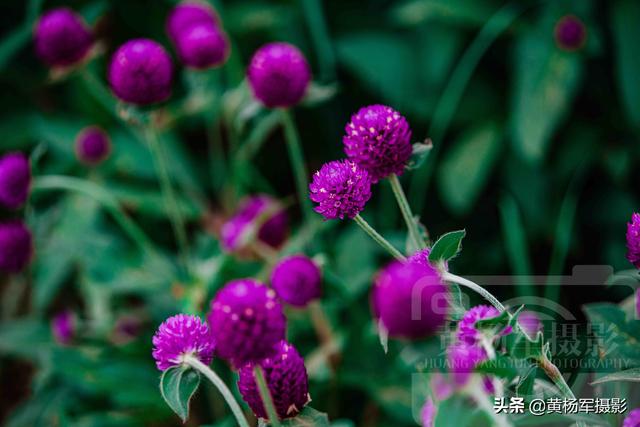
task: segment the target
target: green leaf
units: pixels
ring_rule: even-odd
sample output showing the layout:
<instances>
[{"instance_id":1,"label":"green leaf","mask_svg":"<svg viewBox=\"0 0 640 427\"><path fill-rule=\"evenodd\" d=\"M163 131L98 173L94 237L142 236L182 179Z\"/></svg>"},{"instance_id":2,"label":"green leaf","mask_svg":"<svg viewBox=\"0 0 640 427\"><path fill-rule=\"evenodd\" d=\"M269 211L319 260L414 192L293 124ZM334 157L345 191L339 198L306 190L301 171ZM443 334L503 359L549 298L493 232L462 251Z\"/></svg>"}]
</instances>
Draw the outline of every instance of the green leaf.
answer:
<instances>
[{"instance_id":1,"label":"green leaf","mask_svg":"<svg viewBox=\"0 0 640 427\"><path fill-rule=\"evenodd\" d=\"M640 329L638 320L628 320L623 310L615 304L605 303L598 303L585 306L584 310L590 321L590 328L597 341L598 350L597 353L600 359L606 358L607 359L618 358L625 362L628 366L640 366Z\"/></svg>"},{"instance_id":2,"label":"green leaf","mask_svg":"<svg viewBox=\"0 0 640 427\"><path fill-rule=\"evenodd\" d=\"M432 247L429 256L429 261L433 263L450 260L460 252L462 239L466 236L466 232L464 229L446 233L439 238Z\"/></svg>"},{"instance_id":3,"label":"green leaf","mask_svg":"<svg viewBox=\"0 0 640 427\"><path fill-rule=\"evenodd\" d=\"M544 24L538 32L527 32L516 42L515 75L513 93L512 137L516 151L522 158L532 163L538 162L542 159L557 128L566 114L578 89L582 73L582 64L578 55L574 53L561 51L553 43L553 38L546 36L553 30Z\"/></svg>"},{"instance_id":4,"label":"green leaf","mask_svg":"<svg viewBox=\"0 0 640 427\"><path fill-rule=\"evenodd\" d=\"M640 78L638 74L640 67L640 25L640 2L633 0L623 0L610 3L612 8L610 29L613 34L616 57L616 65L619 93L629 120L636 126L640 126Z\"/></svg>"},{"instance_id":5,"label":"green leaf","mask_svg":"<svg viewBox=\"0 0 640 427\"><path fill-rule=\"evenodd\" d=\"M494 166L501 148L501 130L496 123L485 123L466 132L446 154L440 165L438 183L441 196L449 209L458 214L466 213L473 206L486 183Z\"/></svg>"},{"instance_id":6,"label":"green leaf","mask_svg":"<svg viewBox=\"0 0 640 427\"><path fill-rule=\"evenodd\" d=\"M438 405L437 413L434 425L437 426L476 427L482 427L492 425L483 411L478 411L463 395L454 395Z\"/></svg>"},{"instance_id":7,"label":"green leaf","mask_svg":"<svg viewBox=\"0 0 640 427\"><path fill-rule=\"evenodd\" d=\"M527 397L532 395L538 368L536 364L532 364L525 373L521 374L515 388L515 391L518 396L523 396Z\"/></svg>"},{"instance_id":8,"label":"green leaf","mask_svg":"<svg viewBox=\"0 0 640 427\"><path fill-rule=\"evenodd\" d=\"M472 0L410 0L402 3L391 11L391 16L394 21L401 25L412 26L434 21L440 21L448 23L480 25L484 24L490 17L494 9L490 2L480 2Z\"/></svg>"},{"instance_id":9,"label":"green leaf","mask_svg":"<svg viewBox=\"0 0 640 427\"><path fill-rule=\"evenodd\" d=\"M508 311L505 310L497 316L491 318L487 318L477 321L474 326L478 329L483 330L496 330L498 331L503 329L511 323L511 317Z\"/></svg>"},{"instance_id":10,"label":"green leaf","mask_svg":"<svg viewBox=\"0 0 640 427\"><path fill-rule=\"evenodd\" d=\"M433 148L433 144L431 139L427 139L423 142L419 142L412 145L412 153L406 167L409 170L420 168L420 167L424 162Z\"/></svg>"},{"instance_id":11,"label":"green leaf","mask_svg":"<svg viewBox=\"0 0 640 427\"><path fill-rule=\"evenodd\" d=\"M185 422L188 417L190 400L196 391L200 381L200 376L198 372L188 367L179 366L170 368L163 373L160 382L160 390L163 398L170 408Z\"/></svg>"},{"instance_id":12,"label":"green leaf","mask_svg":"<svg viewBox=\"0 0 640 427\"><path fill-rule=\"evenodd\" d=\"M607 382L616 381L621 381L640 382L640 368L634 368L623 371L610 374L597 379L590 383L593 385Z\"/></svg>"}]
</instances>

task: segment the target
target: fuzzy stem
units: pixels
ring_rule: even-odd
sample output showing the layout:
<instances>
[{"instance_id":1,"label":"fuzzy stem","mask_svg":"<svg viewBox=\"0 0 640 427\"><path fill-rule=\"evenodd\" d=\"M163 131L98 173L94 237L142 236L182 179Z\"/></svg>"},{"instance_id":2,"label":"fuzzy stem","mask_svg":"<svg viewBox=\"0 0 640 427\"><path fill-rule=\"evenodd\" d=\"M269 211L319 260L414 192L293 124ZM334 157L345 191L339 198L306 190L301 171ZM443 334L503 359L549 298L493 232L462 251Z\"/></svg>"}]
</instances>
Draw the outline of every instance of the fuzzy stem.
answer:
<instances>
[{"instance_id":1,"label":"fuzzy stem","mask_svg":"<svg viewBox=\"0 0 640 427\"><path fill-rule=\"evenodd\" d=\"M268 420L271 425L275 427L280 427L280 421L275 408L272 397L270 393L262 367L258 364L256 364L253 369L254 371L254 375L261 399L268 416Z\"/></svg>"},{"instance_id":2,"label":"fuzzy stem","mask_svg":"<svg viewBox=\"0 0 640 427\"><path fill-rule=\"evenodd\" d=\"M576 399L575 395L565 380L560 371L546 355L546 351L543 351L541 356L537 360L538 365L552 381L564 396L566 399ZM576 421L576 427L585 427L584 423L580 421Z\"/></svg>"},{"instance_id":3,"label":"fuzzy stem","mask_svg":"<svg viewBox=\"0 0 640 427\"><path fill-rule=\"evenodd\" d=\"M204 375L218 390L222 395L236 419L239 426L242 427L250 427L240 406L227 386L215 372L195 357L188 355L184 357L184 362Z\"/></svg>"},{"instance_id":4,"label":"fuzzy stem","mask_svg":"<svg viewBox=\"0 0 640 427\"><path fill-rule=\"evenodd\" d=\"M300 142L299 135L290 111L283 108L281 111L283 127L289 155L294 174L296 187L298 195L298 200L306 220L310 220L313 212L311 201L308 196L309 190L308 174L304 157Z\"/></svg>"},{"instance_id":5,"label":"fuzzy stem","mask_svg":"<svg viewBox=\"0 0 640 427\"><path fill-rule=\"evenodd\" d=\"M476 292L484 297L488 301L496 308L501 312L505 311L505 307L489 292L485 289L479 285L467 279L448 272L443 272L442 277L445 281L449 281L466 287Z\"/></svg>"},{"instance_id":6,"label":"fuzzy stem","mask_svg":"<svg viewBox=\"0 0 640 427\"><path fill-rule=\"evenodd\" d=\"M179 250L182 263L187 275L191 277L189 249L187 241L187 237L184 218L180 210L168 170L165 152L152 125L148 124L144 126L145 138L152 155L164 200L165 206L170 219Z\"/></svg>"},{"instance_id":7,"label":"fuzzy stem","mask_svg":"<svg viewBox=\"0 0 640 427\"><path fill-rule=\"evenodd\" d=\"M426 247L426 243L420 234L418 227L411 209L398 177L396 174L392 174L388 177L395 197L407 226L411 238L417 250L422 249Z\"/></svg>"},{"instance_id":8,"label":"fuzzy stem","mask_svg":"<svg viewBox=\"0 0 640 427\"><path fill-rule=\"evenodd\" d=\"M406 261L406 257L403 255L381 235L372 227L358 214L353 219L367 234L381 246L385 249L393 256L397 259L401 261Z\"/></svg>"}]
</instances>

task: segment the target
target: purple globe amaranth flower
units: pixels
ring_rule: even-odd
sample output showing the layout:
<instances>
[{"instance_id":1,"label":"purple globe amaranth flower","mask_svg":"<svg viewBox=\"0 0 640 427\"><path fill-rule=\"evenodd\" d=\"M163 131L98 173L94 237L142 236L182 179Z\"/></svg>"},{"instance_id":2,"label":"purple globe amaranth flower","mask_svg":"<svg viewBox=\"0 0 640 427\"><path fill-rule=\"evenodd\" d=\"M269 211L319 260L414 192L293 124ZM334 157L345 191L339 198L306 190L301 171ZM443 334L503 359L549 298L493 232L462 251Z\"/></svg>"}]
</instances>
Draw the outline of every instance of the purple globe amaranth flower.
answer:
<instances>
[{"instance_id":1,"label":"purple globe amaranth flower","mask_svg":"<svg viewBox=\"0 0 640 427\"><path fill-rule=\"evenodd\" d=\"M531 311L524 311L519 314L518 319L518 323L524 332L531 337L535 338L538 332L542 330L543 326L537 314Z\"/></svg>"},{"instance_id":2,"label":"purple globe amaranth flower","mask_svg":"<svg viewBox=\"0 0 640 427\"><path fill-rule=\"evenodd\" d=\"M467 384L470 376L477 365L488 358L486 352L482 347L475 345L468 345L462 342L457 342L447 348L447 357L448 369L452 376L454 384L458 387L462 387Z\"/></svg>"},{"instance_id":3,"label":"purple globe amaranth flower","mask_svg":"<svg viewBox=\"0 0 640 427\"><path fill-rule=\"evenodd\" d=\"M164 101L170 96L173 73L173 66L169 55L165 49L155 41L143 38L130 40L118 48L111 60L108 73L108 80L115 95L123 101L138 105L146 105Z\"/></svg>"},{"instance_id":4,"label":"purple globe amaranth flower","mask_svg":"<svg viewBox=\"0 0 640 427\"><path fill-rule=\"evenodd\" d=\"M56 8L42 15L36 25L34 34L36 53L44 62L51 66L62 67L73 65L83 59L89 51L93 43L93 37L89 29L81 17L68 8Z\"/></svg>"},{"instance_id":5,"label":"purple globe amaranth flower","mask_svg":"<svg viewBox=\"0 0 640 427\"><path fill-rule=\"evenodd\" d=\"M426 266L415 263L402 263L398 261L394 261L381 271L376 277L371 296L373 314L385 329L390 337L416 339L431 335L444 325L448 311L446 298L447 294L447 289L437 271L432 266Z\"/></svg>"},{"instance_id":6,"label":"purple globe amaranth flower","mask_svg":"<svg viewBox=\"0 0 640 427\"><path fill-rule=\"evenodd\" d=\"M10 209L16 209L23 205L28 197L31 180L31 173L29 160L21 153L10 153L0 157L0 204Z\"/></svg>"},{"instance_id":7,"label":"purple globe amaranth flower","mask_svg":"<svg viewBox=\"0 0 640 427\"><path fill-rule=\"evenodd\" d=\"M286 320L281 306L277 299L274 291L252 279L241 279L229 282L226 286L217 293L211 304L211 310L208 316L208 321L211 326L211 334L216 345L216 352L219 356L232 362L235 367L240 367L247 363L255 363L266 357L272 356L277 349L278 343L285 338Z\"/></svg>"},{"instance_id":8,"label":"purple globe amaranth flower","mask_svg":"<svg viewBox=\"0 0 640 427\"><path fill-rule=\"evenodd\" d=\"M468 310L458 324L458 328L456 336L459 341L467 345L476 345L483 339L483 332L476 328L475 323L480 320L492 318L497 316L501 313L497 309L491 306L483 305L478 305ZM512 328L508 326L498 333L499 336L506 335L512 332Z\"/></svg>"},{"instance_id":9,"label":"purple globe amaranth flower","mask_svg":"<svg viewBox=\"0 0 640 427\"><path fill-rule=\"evenodd\" d=\"M623 422L622 427L640 427L640 408L636 408L636 409L631 410L625 418Z\"/></svg>"},{"instance_id":10,"label":"purple globe amaranth flower","mask_svg":"<svg viewBox=\"0 0 640 427\"><path fill-rule=\"evenodd\" d=\"M68 309L55 315L51 321L51 329L54 337L57 342L64 345L70 344L75 335L76 329L76 321L74 313Z\"/></svg>"},{"instance_id":11,"label":"purple globe amaranth flower","mask_svg":"<svg viewBox=\"0 0 640 427\"><path fill-rule=\"evenodd\" d=\"M392 108L382 105L371 105L360 109L357 113L352 116L351 120L345 127L346 134L343 138L344 150L348 158L357 163L369 172L374 183L391 174L401 175L412 153L411 131L405 118Z\"/></svg>"},{"instance_id":12,"label":"purple globe amaranth flower","mask_svg":"<svg viewBox=\"0 0 640 427\"><path fill-rule=\"evenodd\" d=\"M208 24L198 24L184 30L173 40L179 57L182 62L189 67L197 69L203 69L222 65L228 57L229 51L229 43L225 34L221 29L216 26Z\"/></svg>"},{"instance_id":13,"label":"purple globe amaranth flower","mask_svg":"<svg viewBox=\"0 0 640 427\"><path fill-rule=\"evenodd\" d=\"M636 213L632 214L631 222L627 224L626 240L627 244L627 260L632 263L635 267L640 269L640 214Z\"/></svg>"},{"instance_id":14,"label":"purple globe amaranth flower","mask_svg":"<svg viewBox=\"0 0 640 427\"><path fill-rule=\"evenodd\" d=\"M421 410L421 423L422 427L435 427L435 420L437 412L437 409L432 399L429 396L426 400Z\"/></svg>"},{"instance_id":15,"label":"purple globe amaranth flower","mask_svg":"<svg viewBox=\"0 0 640 427\"><path fill-rule=\"evenodd\" d=\"M33 250L32 243L32 235L28 228L19 220L0 223L0 270L7 273L17 273L24 269L29 262L31 258Z\"/></svg>"},{"instance_id":16,"label":"purple globe amaranth flower","mask_svg":"<svg viewBox=\"0 0 640 427\"><path fill-rule=\"evenodd\" d=\"M425 248L415 252L415 253L408 258L408 262L417 263L424 265L430 265L429 261L429 257L431 250L431 248Z\"/></svg>"},{"instance_id":17,"label":"purple globe amaranth flower","mask_svg":"<svg viewBox=\"0 0 640 427\"><path fill-rule=\"evenodd\" d=\"M272 247L279 247L285 240L288 233L288 216L283 206L276 200L269 196L260 194L252 196L246 199L241 203L237 213L222 225L220 234L222 247L227 251L234 251L244 248L251 238L255 235L262 242Z\"/></svg>"},{"instance_id":18,"label":"purple globe amaranth flower","mask_svg":"<svg viewBox=\"0 0 640 427\"><path fill-rule=\"evenodd\" d=\"M216 12L209 4L198 1L185 1L173 8L167 19L166 26L166 30L169 38L175 41L179 36L187 30L197 25L218 26L219 22Z\"/></svg>"},{"instance_id":19,"label":"purple globe amaranth flower","mask_svg":"<svg viewBox=\"0 0 640 427\"><path fill-rule=\"evenodd\" d=\"M89 165L98 165L109 156L111 149L111 142L106 132L99 127L95 126L90 126L81 131L76 138L75 150L77 158L83 163Z\"/></svg>"},{"instance_id":20,"label":"purple globe amaranth flower","mask_svg":"<svg viewBox=\"0 0 640 427\"><path fill-rule=\"evenodd\" d=\"M362 211L371 196L371 180L367 171L349 160L339 160L326 163L313 175L313 179L309 187L311 200L319 205L313 209L327 219L347 218L352 219Z\"/></svg>"},{"instance_id":21,"label":"purple globe amaranth flower","mask_svg":"<svg viewBox=\"0 0 640 427\"><path fill-rule=\"evenodd\" d=\"M554 33L557 45L561 48L568 51L574 51L584 46L586 39L587 32L584 23L577 17L573 15L566 15L557 22Z\"/></svg>"},{"instance_id":22,"label":"purple globe amaranth flower","mask_svg":"<svg viewBox=\"0 0 640 427\"><path fill-rule=\"evenodd\" d=\"M265 377L278 417L282 419L296 416L310 400L308 389L308 378L303 358L299 354L293 345L283 341L277 345L277 352L273 355L260 361L258 365L263 369ZM241 395L257 417L267 419L268 415L263 405L255 379L253 364L246 364L239 371L238 387Z\"/></svg>"},{"instance_id":23,"label":"purple globe amaranth flower","mask_svg":"<svg viewBox=\"0 0 640 427\"><path fill-rule=\"evenodd\" d=\"M276 107L289 107L298 103L304 96L311 78L310 68L304 56L299 49L290 44L282 42L268 43L256 51L249 65L247 73L248 80L254 96L266 106L271 108Z\"/></svg>"},{"instance_id":24,"label":"purple globe amaranth flower","mask_svg":"<svg viewBox=\"0 0 640 427\"><path fill-rule=\"evenodd\" d=\"M167 319L161 324L152 339L153 347L152 355L156 362L156 365L159 370L163 371L175 366L182 364L185 356L194 356L206 365L210 364L213 357L214 347L214 343L211 339L208 326L199 317L185 314L178 314Z\"/></svg>"},{"instance_id":25,"label":"purple globe amaranth flower","mask_svg":"<svg viewBox=\"0 0 640 427\"><path fill-rule=\"evenodd\" d=\"M321 297L321 274L320 270L314 261L303 255L293 255L280 260L271 273L271 285L280 299L287 303L298 307L302 307L306 305L312 300Z\"/></svg>"}]
</instances>

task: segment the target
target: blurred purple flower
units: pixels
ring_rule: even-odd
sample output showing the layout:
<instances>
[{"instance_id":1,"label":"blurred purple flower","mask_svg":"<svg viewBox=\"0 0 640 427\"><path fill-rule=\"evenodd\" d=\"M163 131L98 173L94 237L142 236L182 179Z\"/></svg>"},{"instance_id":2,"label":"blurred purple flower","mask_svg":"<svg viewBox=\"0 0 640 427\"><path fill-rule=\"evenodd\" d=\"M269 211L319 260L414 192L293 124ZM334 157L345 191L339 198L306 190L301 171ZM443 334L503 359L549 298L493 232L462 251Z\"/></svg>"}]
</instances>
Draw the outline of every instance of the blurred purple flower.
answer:
<instances>
[{"instance_id":1,"label":"blurred purple flower","mask_svg":"<svg viewBox=\"0 0 640 427\"><path fill-rule=\"evenodd\" d=\"M75 316L73 312L69 310L61 311L53 317L51 321L51 329L54 337L57 342L64 345L68 345L74 338L76 331L76 327Z\"/></svg>"},{"instance_id":2,"label":"blurred purple flower","mask_svg":"<svg viewBox=\"0 0 640 427\"><path fill-rule=\"evenodd\" d=\"M627 224L626 240L627 242L627 260L632 263L635 267L640 269L640 214L636 213L632 214L631 222Z\"/></svg>"},{"instance_id":3,"label":"blurred purple flower","mask_svg":"<svg viewBox=\"0 0 640 427\"><path fill-rule=\"evenodd\" d=\"M183 2L174 7L167 18L166 29L169 38L174 41L186 30L198 25L204 25L217 27L219 23L218 17L214 9L208 4L204 2L191 0Z\"/></svg>"},{"instance_id":4,"label":"blurred purple flower","mask_svg":"<svg viewBox=\"0 0 640 427\"><path fill-rule=\"evenodd\" d=\"M28 228L20 220L11 221L0 223L0 270L9 273L17 273L24 269L29 262L31 258L33 250L32 243L32 235Z\"/></svg>"},{"instance_id":5,"label":"blurred purple flower","mask_svg":"<svg viewBox=\"0 0 640 427\"><path fill-rule=\"evenodd\" d=\"M421 410L421 417L422 427L435 427L435 420L437 409L432 399L429 396L426 400Z\"/></svg>"},{"instance_id":6,"label":"blurred purple flower","mask_svg":"<svg viewBox=\"0 0 640 427\"><path fill-rule=\"evenodd\" d=\"M10 209L16 209L23 205L28 198L31 179L31 172L28 158L21 153L10 153L0 157L0 204Z\"/></svg>"},{"instance_id":7,"label":"blurred purple flower","mask_svg":"<svg viewBox=\"0 0 640 427\"><path fill-rule=\"evenodd\" d=\"M497 309L491 306L483 305L478 305L468 310L458 324L457 339L462 343L469 345L474 345L479 343L482 338L482 332L476 328L475 324L477 321L492 318L497 316L501 313ZM511 327L509 326L499 333L501 335L505 335L511 332Z\"/></svg>"},{"instance_id":8,"label":"blurred purple flower","mask_svg":"<svg viewBox=\"0 0 640 427\"><path fill-rule=\"evenodd\" d=\"M542 330L543 326L537 314L531 311L527 311L525 310L520 313L518 317L518 323L520 326L530 337L535 338L538 332Z\"/></svg>"},{"instance_id":9,"label":"blurred purple flower","mask_svg":"<svg viewBox=\"0 0 640 427\"><path fill-rule=\"evenodd\" d=\"M479 363L487 359L487 355L484 349L476 345L468 345L461 342L457 342L447 348L447 356L449 371L453 375L454 384L459 387L466 385L472 372Z\"/></svg>"},{"instance_id":10,"label":"blurred purple flower","mask_svg":"<svg viewBox=\"0 0 640 427\"><path fill-rule=\"evenodd\" d=\"M222 65L227 59L229 52L229 44L226 34L217 26L205 24L199 24L190 27L184 30L173 40L179 57L182 62L189 67L197 69L204 69Z\"/></svg>"},{"instance_id":11,"label":"blurred purple flower","mask_svg":"<svg viewBox=\"0 0 640 427\"><path fill-rule=\"evenodd\" d=\"M347 218L352 219L362 211L371 196L371 182L368 172L349 160L337 160L324 164L321 169L313 175L313 180L309 187L311 200L319 205L313 209L327 219Z\"/></svg>"},{"instance_id":12,"label":"blurred purple flower","mask_svg":"<svg viewBox=\"0 0 640 427\"><path fill-rule=\"evenodd\" d=\"M631 410L625 418L623 422L622 427L640 427L640 408L636 408L636 409Z\"/></svg>"},{"instance_id":13,"label":"blurred purple flower","mask_svg":"<svg viewBox=\"0 0 640 427\"><path fill-rule=\"evenodd\" d=\"M129 103L140 105L147 105L163 101L170 97L173 74L173 68L170 56L162 46L153 40L145 39L133 39L120 46L112 57L108 73L108 80L115 95L122 100Z\"/></svg>"},{"instance_id":14,"label":"blurred purple flower","mask_svg":"<svg viewBox=\"0 0 640 427\"><path fill-rule=\"evenodd\" d=\"M97 165L103 161L109 156L111 149L111 143L109 138L104 130L97 126L90 126L81 131L76 138L75 152L78 158L82 163L89 165Z\"/></svg>"},{"instance_id":15,"label":"blurred purple flower","mask_svg":"<svg viewBox=\"0 0 640 427\"><path fill-rule=\"evenodd\" d=\"M311 78L310 68L304 56L297 47L284 42L268 43L256 51L248 67L247 74L250 86L255 97L269 108L278 107L290 107L298 103L304 96Z\"/></svg>"},{"instance_id":16,"label":"blurred purple flower","mask_svg":"<svg viewBox=\"0 0 640 427\"><path fill-rule=\"evenodd\" d=\"M310 400L308 389L308 375L303 360L293 345L283 341L277 345L277 353L259 362L265 374L265 378L277 413L280 419L288 418L296 416ZM253 371L254 365L248 364L242 367L239 372L238 387L241 395L257 417L267 419L268 417L258 390Z\"/></svg>"},{"instance_id":17,"label":"blurred purple flower","mask_svg":"<svg viewBox=\"0 0 640 427\"><path fill-rule=\"evenodd\" d=\"M93 43L93 37L89 29L81 17L68 8L58 8L49 11L42 15L36 25L34 34L36 53L44 62L51 66L69 66L83 59L89 51Z\"/></svg>"},{"instance_id":18,"label":"blurred purple flower","mask_svg":"<svg viewBox=\"0 0 640 427\"><path fill-rule=\"evenodd\" d=\"M558 21L555 27L555 36L556 42L560 48L569 51L574 51L584 46L587 34L585 25L579 18L573 15L566 15Z\"/></svg>"},{"instance_id":19,"label":"blurred purple flower","mask_svg":"<svg viewBox=\"0 0 640 427\"><path fill-rule=\"evenodd\" d=\"M206 365L210 364L213 357L214 345L211 339L208 326L199 317L185 314L178 314L167 319L160 325L152 340L153 346L152 354L156 362L157 368L162 371L174 366L182 364L184 356L189 355L197 358Z\"/></svg>"},{"instance_id":20,"label":"blurred purple flower","mask_svg":"<svg viewBox=\"0 0 640 427\"><path fill-rule=\"evenodd\" d=\"M345 127L346 134L343 138L344 150L348 158L367 170L370 174L373 184L391 174L401 175L412 153L411 131L405 118L392 108L382 105L373 105L362 108L351 117L351 121Z\"/></svg>"},{"instance_id":21,"label":"blurred purple flower","mask_svg":"<svg viewBox=\"0 0 640 427\"><path fill-rule=\"evenodd\" d=\"M293 255L282 259L275 266L271 274L271 285L280 299L289 304L299 307L304 307L312 300L320 297L321 293L321 274L320 270L313 260L303 255Z\"/></svg>"},{"instance_id":22,"label":"blurred purple flower","mask_svg":"<svg viewBox=\"0 0 640 427\"><path fill-rule=\"evenodd\" d=\"M217 293L211 303L211 310L208 316L208 322L211 326L211 334L216 345L216 354L225 359L231 361L235 367L240 367L247 363L255 363L266 357L272 356L277 349L278 343L285 338L286 320L281 306L277 299L274 291L252 279L242 279L231 281Z\"/></svg>"}]
</instances>

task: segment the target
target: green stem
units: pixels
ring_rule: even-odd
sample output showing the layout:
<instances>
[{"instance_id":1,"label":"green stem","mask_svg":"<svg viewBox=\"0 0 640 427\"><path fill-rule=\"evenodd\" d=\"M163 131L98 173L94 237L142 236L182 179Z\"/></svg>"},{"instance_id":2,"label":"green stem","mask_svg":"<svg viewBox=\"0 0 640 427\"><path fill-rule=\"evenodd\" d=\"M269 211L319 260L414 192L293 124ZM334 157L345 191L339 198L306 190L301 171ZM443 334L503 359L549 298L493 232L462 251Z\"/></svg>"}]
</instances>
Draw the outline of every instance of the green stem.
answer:
<instances>
[{"instance_id":1,"label":"green stem","mask_svg":"<svg viewBox=\"0 0 640 427\"><path fill-rule=\"evenodd\" d=\"M501 312L505 311L505 308L500 301L496 298L489 292L481 286L467 279L448 272L442 272L442 278L446 281L452 282L471 289L484 297L488 301L497 309Z\"/></svg>"},{"instance_id":2,"label":"green stem","mask_svg":"<svg viewBox=\"0 0 640 427\"><path fill-rule=\"evenodd\" d=\"M275 408L272 397L269 390L262 367L258 363L253 368L255 380L258 387L259 393L264 407L268 416L269 422L272 426L276 427L280 427L280 421Z\"/></svg>"},{"instance_id":3,"label":"green stem","mask_svg":"<svg viewBox=\"0 0 640 427\"><path fill-rule=\"evenodd\" d=\"M397 259L401 261L406 261L406 257L400 252L390 243L363 219L360 215L356 215L353 219L367 234L381 246L385 249L393 256Z\"/></svg>"},{"instance_id":4,"label":"green stem","mask_svg":"<svg viewBox=\"0 0 640 427\"><path fill-rule=\"evenodd\" d=\"M412 241L417 251L426 247L426 243L422 237L419 230L410 206L400 183L398 176L392 173L389 177L390 184L408 229Z\"/></svg>"},{"instance_id":5,"label":"green stem","mask_svg":"<svg viewBox=\"0 0 640 427\"><path fill-rule=\"evenodd\" d=\"M323 80L333 80L335 77L335 56L326 24L325 15L323 9L323 2L320 0L301 0L302 4L303 10L318 59L318 64L320 68L320 75Z\"/></svg>"},{"instance_id":6,"label":"green stem","mask_svg":"<svg viewBox=\"0 0 640 427\"><path fill-rule=\"evenodd\" d=\"M138 245L140 249L148 254L155 255L157 252L151 241L145 234L121 209L118 201L115 196L103 187L91 182L79 178L56 175L47 175L35 177L32 187L32 191L53 190L61 190L78 192L97 201L111 214L114 219L131 239Z\"/></svg>"},{"instance_id":7,"label":"green stem","mask_svg":"<svg viewBox=\"0 0 640 427\"><path fill-rule=\"evenodd\" d=\"M304 216L307 221L311 219L313 214L312 205L308 195L308 174L304 157L300 142L299 136L291 114L289 110L282 109L282 121L291 164L293 169L299 202Z\"/></svg>"},{"instance_id":8,"label":"green stem","mask_svg":"<svg viewBox=\"0 0 640 427\"><path fill-rule=\"evenodd\" d=\"M145 138L152 155L164 200L166 209L170 219L179 250L181 261L188 276L191 277L191 273L189 251L185 224L183 216L180 210L168 170L165 151L160 142L157 134L150 124L144 126Z\"/></svg>"},{"instance_id":9,"label":"green stem","mask_svg":"<svg viewBox=\"0 0 640 427\"><path fill-rule=\"evenodd\" d=\"M546 355L546 351L543 351L541 356L537 360L538 364L545 373L552 381L564 396L565 398L575 400L576 398L572 390L566 382L559 369L550 361ZM586 427L583 421L576 421L576 427Z\"/></svg>"},{"instance_id":10,"label":"green stem","mask_svg":"<svg viewBox=\"0 0 640 427\"><path fill-rule=\"evenodd\" d=\"M240 406L227 386L216 373L198 359L192 356L184 356L184 362L205 376L218 390L222 395L235 417L237 422L240 427L250 427Z\"/></svg>"}]
</instances>

